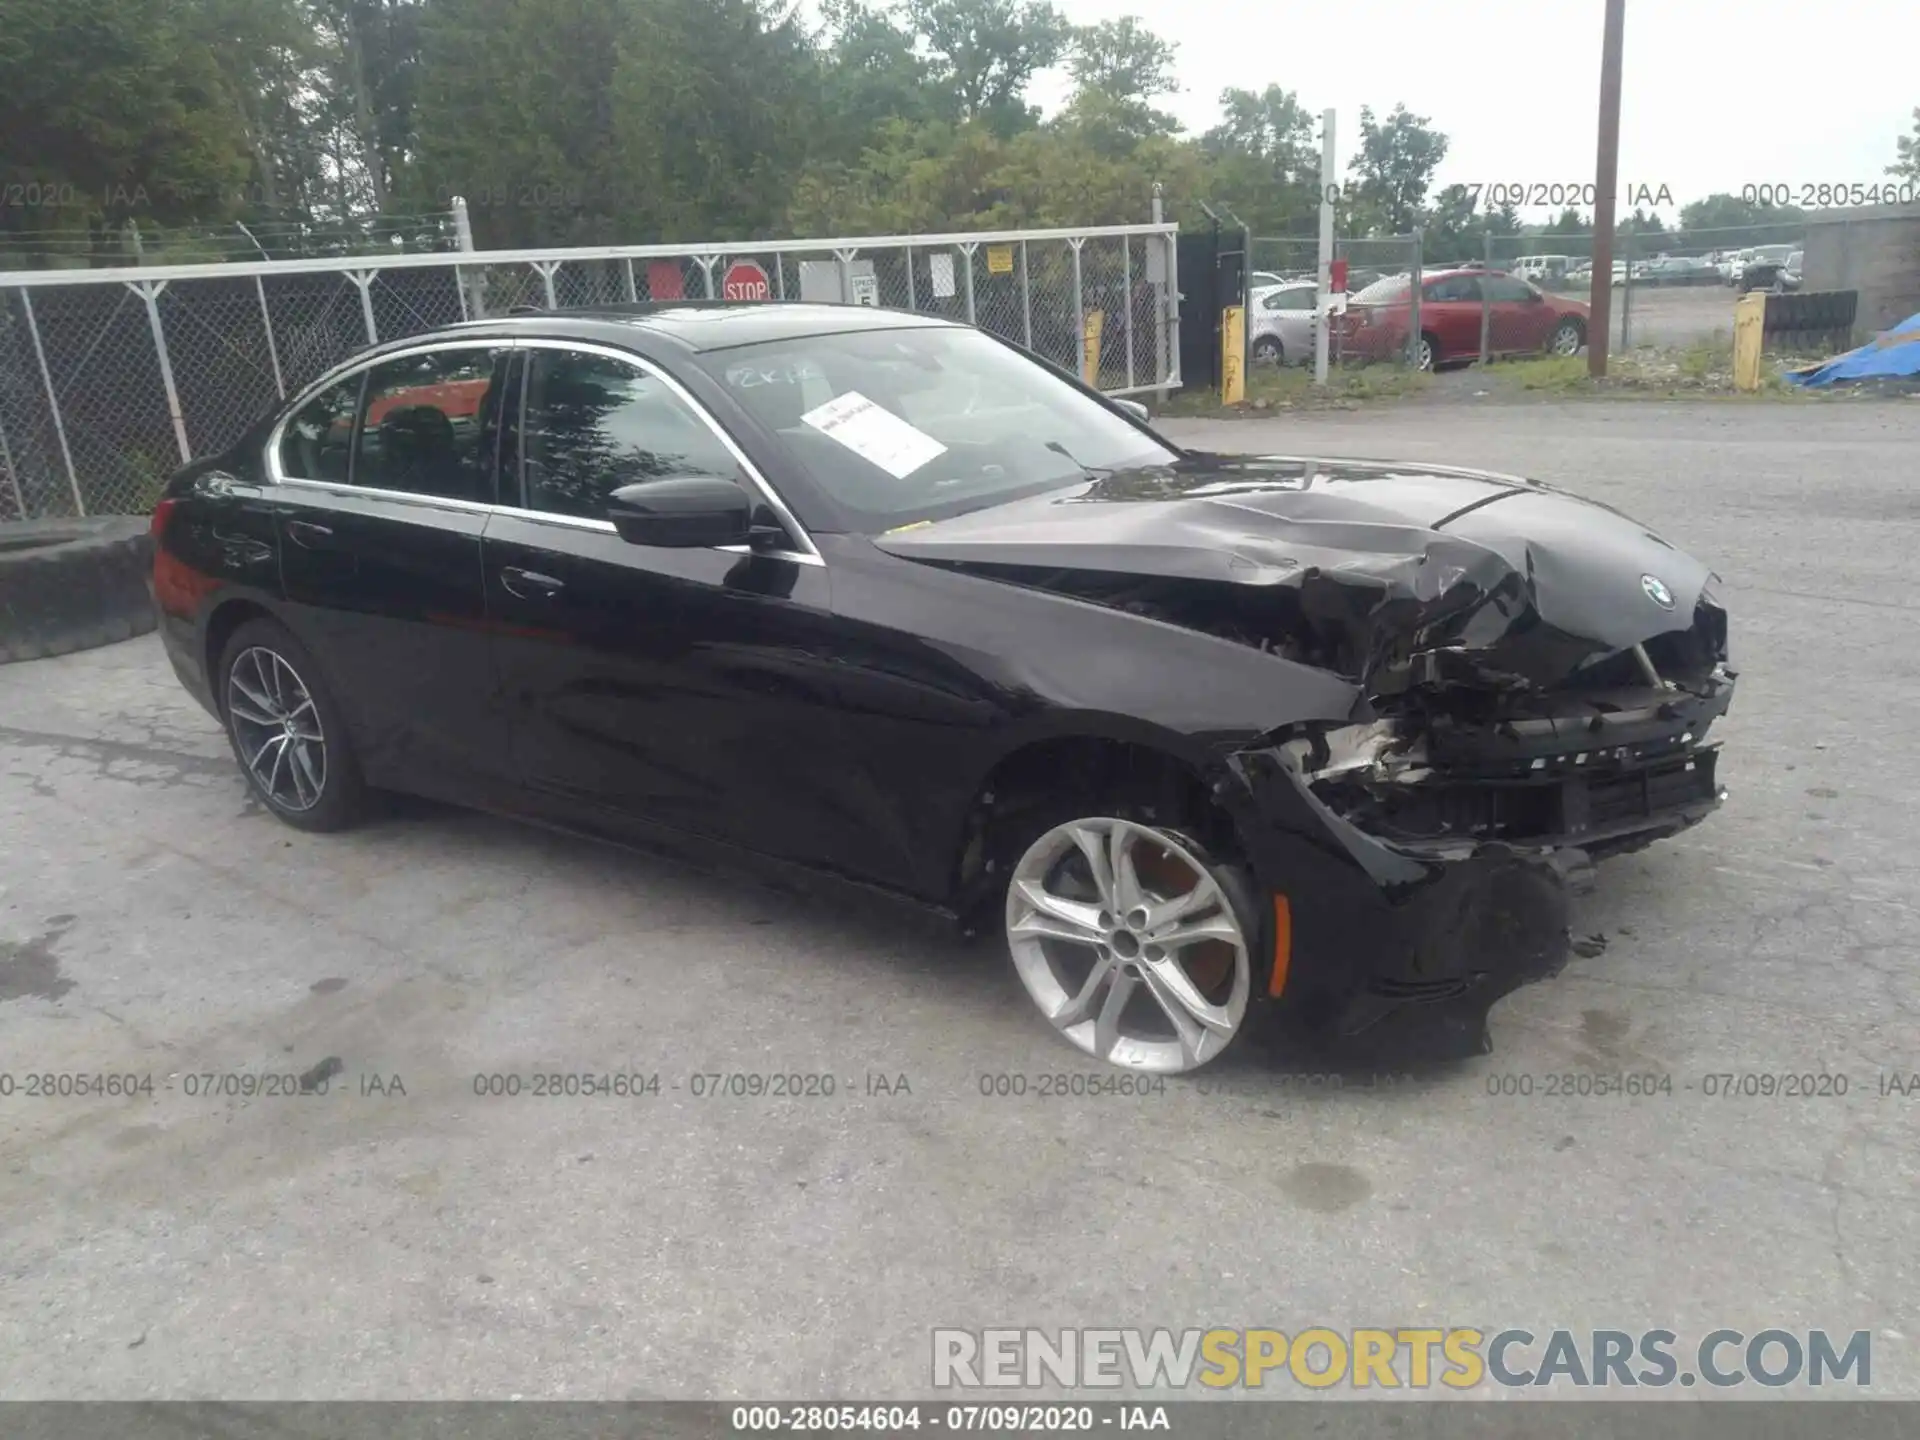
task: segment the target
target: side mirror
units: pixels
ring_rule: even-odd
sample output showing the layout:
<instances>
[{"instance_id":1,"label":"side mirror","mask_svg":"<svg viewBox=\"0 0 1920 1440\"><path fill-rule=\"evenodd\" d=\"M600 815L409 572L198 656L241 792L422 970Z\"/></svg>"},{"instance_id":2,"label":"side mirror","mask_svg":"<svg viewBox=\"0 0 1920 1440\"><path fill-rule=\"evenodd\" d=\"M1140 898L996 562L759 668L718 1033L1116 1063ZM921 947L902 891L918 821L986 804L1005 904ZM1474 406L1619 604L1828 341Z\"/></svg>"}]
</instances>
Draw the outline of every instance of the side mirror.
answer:
<instances>
[{"instance_id":1,"label":"side mirror","mask_svg":"<svg viewBox=\"0 0 1920 1440\"><path fill-rule=\"evenodd\" d=\"M700 548L745 543L750 535L750 500L746 491L735 481L709 475L684 475L651 480L620 487L609 496L607 514L622 539L630 543L665 548Z\"/></svg>"},{"instance_id":2,"label":"side mirror","mask_svg":"<svg viewBox=\"0 0 1920 1440\"><path fill-rule=\"evenodd\" d=\"M1134 400L1125 398L1116 398L1111 402L1136 420L1144 424L1150 422L1151 416L1150 412L1144 404Z\"/></svg>"}]
</instances>

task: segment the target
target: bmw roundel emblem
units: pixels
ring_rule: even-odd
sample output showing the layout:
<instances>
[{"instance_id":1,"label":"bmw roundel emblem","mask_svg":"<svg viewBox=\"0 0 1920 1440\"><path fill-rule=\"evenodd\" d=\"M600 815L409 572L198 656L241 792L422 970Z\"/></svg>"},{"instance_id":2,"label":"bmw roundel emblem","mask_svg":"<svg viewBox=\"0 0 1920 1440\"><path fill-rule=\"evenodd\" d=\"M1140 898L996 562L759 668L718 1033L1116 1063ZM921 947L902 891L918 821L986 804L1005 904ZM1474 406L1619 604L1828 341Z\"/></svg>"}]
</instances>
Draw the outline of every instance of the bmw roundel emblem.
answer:
<instances>
[{"instance_id":1,"label":"bmw roundel emblem","mask_svg":"<svg viewBox=\"0 0 1920 1440\"><path fill-rule=\"evenodd\" d=\"M1672 610L1675 604L1674 597L1668 586L1657 577L1644 574L1641 578L1641 586L1647 597L1662 609Z\"/></svg>"}]
</instances>

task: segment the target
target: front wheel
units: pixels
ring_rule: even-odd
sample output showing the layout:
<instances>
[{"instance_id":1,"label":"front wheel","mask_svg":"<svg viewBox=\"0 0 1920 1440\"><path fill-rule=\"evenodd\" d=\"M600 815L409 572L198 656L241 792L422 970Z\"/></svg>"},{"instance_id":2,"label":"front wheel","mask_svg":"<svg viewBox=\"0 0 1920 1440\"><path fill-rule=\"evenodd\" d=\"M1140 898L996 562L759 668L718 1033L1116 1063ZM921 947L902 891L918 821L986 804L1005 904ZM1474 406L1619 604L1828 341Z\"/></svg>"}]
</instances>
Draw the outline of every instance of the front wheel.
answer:
<instances>
[{"instance_id":1,"label":"front wheel","mask_svg":"<svg viewBox=\"0 0 1920 1440\"><path fill-rule=\"evenodd\" d=\"M1284 363L1284 350L1279 338L1271 336L1262 336L1255 341L1252 348L1254 362L1278 366Z\"/></svg>"},{"instance_id":2,"label":"front wheel","mask_svg":"<svg viewBox=\"0 0 1920 1440\"><path fill-rule=\"evenodd\" d=\"M1047 827L1027 845L1010 874L1004 923L1014 966L1027 992L1052 1026L1081 1051L1126 1069L1165 1074L1189 1073L1219 1057L1243 1032L1254 993L1259 930L1251 883L1237 866L1209 855L1195 838L1141 821L1091 812Z\"/></svg>"},{"instance_id":3,"label":"front wheel","mask_svg":"<svg viewBox=\"0 0 1920 1440\"><path fill-rule=\"evenodd\" d=\"M1437 341L1431 333L1423 333L1419 340L1416 351L1416 364L1419 371L1432 373L1438 364L1439 349Z\"/></svg>"},{"instance_id":4,"label":"front wheel","mask_svg":"<svg viewBox=\"0 0 1920 1440\"><path fill-rule=\"evenodd\" d=\"M240 625L226 645L219 665L217 693L233 751L254 794L282 821L306 831L328 831L344 828L360 818L366 807L366 791L348 741L345 724L310 654L290 632L274 621L262 619Z\"/></svg>"},{"instance_id":5,"label":"front wheel","mask_svg":"<svg viewBox=\"0 0 1920 1440\"><path fill-rule=\"evenodd\" d=\"M1556 327L1549 340L1549 350L1554 356L1569 357L1576 355L1585 343L1584 331L1577 321L1565 320Z\"/></svg>"}]
</instances>

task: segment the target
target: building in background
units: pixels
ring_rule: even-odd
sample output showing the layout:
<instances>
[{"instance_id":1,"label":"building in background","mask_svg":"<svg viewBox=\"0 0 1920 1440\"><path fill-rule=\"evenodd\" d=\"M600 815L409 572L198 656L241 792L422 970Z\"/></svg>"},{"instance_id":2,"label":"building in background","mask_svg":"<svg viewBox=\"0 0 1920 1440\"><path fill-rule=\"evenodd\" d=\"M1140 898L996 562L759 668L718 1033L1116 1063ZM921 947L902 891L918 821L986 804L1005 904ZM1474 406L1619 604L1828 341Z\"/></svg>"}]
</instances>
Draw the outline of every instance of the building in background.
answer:
<instances>
[{"instance_id":1,"label":"building in background","mask_svg":"<svg viewBox=\"0 0 1920 1440\"><path fill-rule=\"evenodd\" d=\"M1855 290L1859 295L1856 326L1864 336L1887 330L1920 311L1920 205L1884 205L1813 212L1809 217L1801 286L1806 291Z\"/></svg>"}]
</instances>

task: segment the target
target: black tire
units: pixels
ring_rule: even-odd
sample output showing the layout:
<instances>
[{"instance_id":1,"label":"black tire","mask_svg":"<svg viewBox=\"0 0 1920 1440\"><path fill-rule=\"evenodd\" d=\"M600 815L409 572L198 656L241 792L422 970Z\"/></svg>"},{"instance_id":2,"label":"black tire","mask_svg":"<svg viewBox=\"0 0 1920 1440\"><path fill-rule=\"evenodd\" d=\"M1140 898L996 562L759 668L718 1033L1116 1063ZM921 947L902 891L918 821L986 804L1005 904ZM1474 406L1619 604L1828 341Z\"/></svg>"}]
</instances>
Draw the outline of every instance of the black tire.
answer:
<instances>
[{"instance_id":1,"label":"black tire","mask_svg":"<svg viewBox=\"0 0 1920 1440\"><path fill-rule=\"evenodd\" d=\"M1586 328L1575 318L1570 317L1559 322L1548 339L1547 348L1549 354L1570 357L1577 355L1586 342ZM1563 351L1561 347L1561 336L1570 332L1576 341L1571 348Z\"/></svg>"},{"instance_id":2,"label":"black tire","mask_svg":"<svg viewBox=\"0 0 1920 1440\"><path fill-rule=\"evenodd\" d=\"M325 832L347 828L366 816L369 800L344 720L317 662L292 633L274 620L258 619L241 624L225 644L214 678L215 694L234 755L253 794L281 821L304 831ZM280 658L292 671L316 710L325 759L317 787L317 799L300 808L270 789L250 765L246 742L241 734L247 723L237 718L230 703L233 670L244 655L264 651Z\"/></svg>"},{"instance_id":3,"label":"black tire","mask_svg":"<svg viewBox=\"0 0 1920 1440\"><path fill-rule=\"evenodd\" d=\"M1280 340L1273 336L1261 336L1252 345L1252 358L1258 363L1282 366L1285 362L1284 348Z\"/></svg>"},{"instance_id":4,"label":"black tire","mask_svg":"<svg viewBox=\"0 0 1920 1440\"><path fill-rule=\"evenodd\" d=\"M1426 363L1419 367L1429 373L1436 373L1444 362L1437 336L1432 333L1422 331L1422 339L1426 342L1427 350Z\"/></svg>"},{"instance_id":5,"label":"black tire","mask_svg":"<svg viewBox=\"0 0 1920 1440\"><path fill-rule=\"evenodd\" d=\"M106 516L85 518L35 520L0 524L0 663L48 657L105 645L156 629L157 617L149 590L152 544L145 517Z\"/></svg>"}]
</instances>

